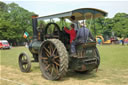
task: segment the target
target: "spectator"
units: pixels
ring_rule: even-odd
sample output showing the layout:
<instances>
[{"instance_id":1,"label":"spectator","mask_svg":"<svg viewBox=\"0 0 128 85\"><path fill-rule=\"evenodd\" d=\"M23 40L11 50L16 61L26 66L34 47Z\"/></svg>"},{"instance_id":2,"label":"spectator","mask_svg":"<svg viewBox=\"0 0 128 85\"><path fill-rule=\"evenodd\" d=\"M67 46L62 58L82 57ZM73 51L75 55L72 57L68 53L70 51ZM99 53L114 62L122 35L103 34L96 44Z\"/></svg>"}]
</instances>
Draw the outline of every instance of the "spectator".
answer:
<instances>
[{"instance_id":1,"label":"spectator","mask_svg":"<svg viewBox=\"0 0 128 85\"><path fill-rule=\"evenodd\" d=\"M122 41L122 45L124 45L124 38L120 41Z\"/></svg>"}]
</instances>

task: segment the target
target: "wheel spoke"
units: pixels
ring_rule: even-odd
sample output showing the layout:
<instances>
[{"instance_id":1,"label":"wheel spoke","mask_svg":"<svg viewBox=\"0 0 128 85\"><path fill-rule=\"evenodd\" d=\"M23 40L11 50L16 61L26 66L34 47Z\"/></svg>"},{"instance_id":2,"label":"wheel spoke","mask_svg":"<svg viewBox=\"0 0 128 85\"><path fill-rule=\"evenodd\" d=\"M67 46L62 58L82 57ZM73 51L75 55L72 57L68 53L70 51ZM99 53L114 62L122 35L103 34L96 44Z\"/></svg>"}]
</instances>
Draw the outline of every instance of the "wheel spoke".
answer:
<instances>
[{"instance_id":1,"label":"wheel spoke","mask_svg":"<svg viewBox=\"0 0 128 85\"><path fill-rule=\"evenodd\" d=\"M46 52L48 52L46 53L47 54L47 56L50 56L50 53L46 47L43 47L45 49ZM48 53L48 54L47 53Z\"/></svg>"},{"instance_id":2,"label":"wheel spoke","mask_svg":"<svg viewBox=\"0 0 128 85\"><path fill-rule=\"evenodd\" d=\"M51 56L52 55L53 47L51 43L50 43L49 47L50 51Z\"/></svg>"},{"instance_id":3,"label":"wheel spoke","mask_svg":"<svg viewBox=\"0 0 128 85\"><path fill-rule=\"evenodd\" d=\"M48 58L50 56L46 51L45 53L47 56Z\"/></svg>"},{"instance_id":4,"label":"wheel spoke","mask_svg":"<svg viewBox=\"0 0 128 85\"><path fill-rule=\"evenodd\" d=\"M58 67L59 65L55 60L54 62Z\"/></svg>"},{"instance_id":5,"label":"wheel spoke","mask_svg":"<svg viewBox=\"0 0 128 85\"><path fill-rule=\"evenodd\" d=\"M52 54L55 54L55 51L58 49L56 48L55 47Z\"/></svg>"},{"instance_id":6,"label":"wheel spoke","mask_svg":"<svg viewBox=\"0 0 128 85\"><path fill-rule=\"evenodd\" d=\"M43 63L46 67L45 68L47 69L47 66L50 67L48 66L49 64L47 60L43 60Z\"/></svg>"},{"instance_id":7,"label":"wheel spoke","mask_svg":"<svg viewBox=\"0 0 128 85\"><path fill-rule=\"evenodd\" d=\"M49 58L47 57L40 57L40 59L47 60Z\"/></svg>"},{"instance_id":8,"label":"wheel spoke","mask_svg":"<svg viewBox=\"0 0 128 85\"><path fill-rule=\"evenodd\" d=\"M51 75L53 75L54 67L53 63L52 65L51 71Z\"/></svg>"},{"instance_id":9,"label":"wheel spoke","mask_svg":"<svg viewBox=\"0 0 128 85\"><path fill-rule=\"evenodd\" d=\"M59 58L59 56L55 56L54 59Z\"/></svg>"},{"instance_id":10,"label":"wheel spoke","mask_svg":"<svg viewBox=\"0 0 128 85\"><path fill-rule=\"evenodd\" d=\"M28 60L22 60L21 63L22 61L22 65L29 63L26 61Z\"/></svg>"},{"instance_id":11,"label":"wheel spoke","mask_svg":"<svg viewBox=\"0 0 128 85\"><path fill-rule=\"evenodd\" d=\"M56 65L52 65L54 66L54 71L55 69L56 74L58 74L58 67Z\"/></svg>"},{"instance_id":12,"label":"wheel spoke","mask_svg":"<svg viewBox=\"0 0 128 85\"><path fill-rule=\"evenodd\" d=\"M59 70L57 65L56 68L56 72L58 75Z\"/></svg>"},{"instance_id":13,"label":"wheel spoke","mask_svg":"<svg viewBox=\"0 0 128 85\"><path fill-rule=\"evenodd\" d=\"M48 64L48 61L44 60L42 61L46 64Z\"/></svg>"},{"instance_id":14,"label":"wheel spoke","mask_svg":"<svg viewBox=\"0 0 128 85\"><path fill-rule=\"evenodd\" d=\"M45 66L45 70L48 70L49 66L50 68L50 63L46 68Z\"/></svg>"}]
</instances>

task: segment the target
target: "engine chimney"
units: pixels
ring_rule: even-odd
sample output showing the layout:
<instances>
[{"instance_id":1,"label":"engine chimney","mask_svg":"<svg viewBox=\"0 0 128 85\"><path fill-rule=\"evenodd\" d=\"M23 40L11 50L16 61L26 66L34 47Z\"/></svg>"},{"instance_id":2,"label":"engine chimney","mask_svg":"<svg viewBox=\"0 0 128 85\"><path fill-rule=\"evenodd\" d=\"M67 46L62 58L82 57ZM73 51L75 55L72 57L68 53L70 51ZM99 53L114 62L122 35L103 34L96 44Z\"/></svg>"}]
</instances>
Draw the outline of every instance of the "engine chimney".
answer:
<instances>
[{"instance_id":1,"label":"engine chimney","mask_svg":"<svg viewBox=\"0 0 128 85\"><path fill-rule=\"evenodd\" d=\"M32 15L32 21L33 33L33 40L37 40L37 35L38 33L37 28L38 22L37 24L37 19L38 15Z\"/></svg>"}]
</instances>

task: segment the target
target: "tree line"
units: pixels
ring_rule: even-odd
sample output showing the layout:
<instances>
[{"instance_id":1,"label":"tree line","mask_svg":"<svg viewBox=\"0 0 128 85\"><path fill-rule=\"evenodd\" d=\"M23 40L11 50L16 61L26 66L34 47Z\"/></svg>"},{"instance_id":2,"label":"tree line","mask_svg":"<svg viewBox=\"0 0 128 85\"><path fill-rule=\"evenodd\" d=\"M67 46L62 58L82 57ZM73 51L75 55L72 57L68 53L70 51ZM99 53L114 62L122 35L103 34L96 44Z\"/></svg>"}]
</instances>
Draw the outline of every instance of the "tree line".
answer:
<instances>
[{"instance_id":1,"label":"tree line","mask_svg":"<svg viewBox=\"0 0 128 85\"><path fill-rule=\"evenodd\" d=\"M124 38L128 37L128 14L126 13L118 13L112 18L98 18L94 20L92 20L92 23L90 24L92 24L90 28L90 29L94 36L96 34L97 35L101 35L105 37L103 38L117 37ZM89 25L91 20L87 20L88 26L89 29Z\"/></svg>"},{"instance_id":2,"label":"tree line","mask_svg":"<svg viewBox=\"0 0 128 85\"><path fill-rule=\"evenodd\" d=\"M23 38L23 34L24 32L28 32L29 36L32 36L33 35L32 28L32 20L31 16L36 13L32 12L31 12L19 6L18 4L14 3L7 4L3 2L0 1L0 40L7 40L11 43L18 43L26 41L27 40ZM128 14L126 13L118 13L112 18L100 18L90 21L92 20L87 20L87 26L91 31L93 35L103 35L105 37L109 37L109 38L113 36L122 37L128 37ZM40 21L39 23L41 22L46 25L49 22ZM62 27L59 21L56 21L57 24L61 27ZM89 25L90 23L91 21L91 26ZM31 37L27 38L29 39ZM69 22L68 25L70 24Z\"/></svg>"},{"instance_id":3,"label":"tree line","mask_svg":"<svg viewBox=\"0 0 128 85\"><path fill-rule=\"evenodd\" d=\"M34 13L33 12L29 12L29 11L21 7L17 4L15 3L5 4L4 2L0 2L0 40L8 40L9 42L15 44L13 43L17 44L16 43L24 42L26 40L23 38L23 34L25 31L29 33L29 35L32 35L32 22L31 17Z\"/></svg>"}]
</instances>

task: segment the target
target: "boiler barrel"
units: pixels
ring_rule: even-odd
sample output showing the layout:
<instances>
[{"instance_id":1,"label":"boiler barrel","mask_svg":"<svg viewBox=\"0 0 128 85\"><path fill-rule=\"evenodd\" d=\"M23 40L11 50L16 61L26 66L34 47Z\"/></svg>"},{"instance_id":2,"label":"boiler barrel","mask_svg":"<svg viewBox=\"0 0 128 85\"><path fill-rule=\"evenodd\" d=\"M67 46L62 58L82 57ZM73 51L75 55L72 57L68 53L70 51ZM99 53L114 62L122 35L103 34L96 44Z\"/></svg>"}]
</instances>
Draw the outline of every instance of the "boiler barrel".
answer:
<instances>
[{"instance_id":1,"label":"boiler barrel","mask_svg":"<svg viewBox=\"0 0 128 85\"><path fill-rule=\"evenodd\" d=\"M32 41L29 45L29 49L32 54L38 54L39 48L40 50L41 42L42 41Z\"/></svg>"}]
</instances>

